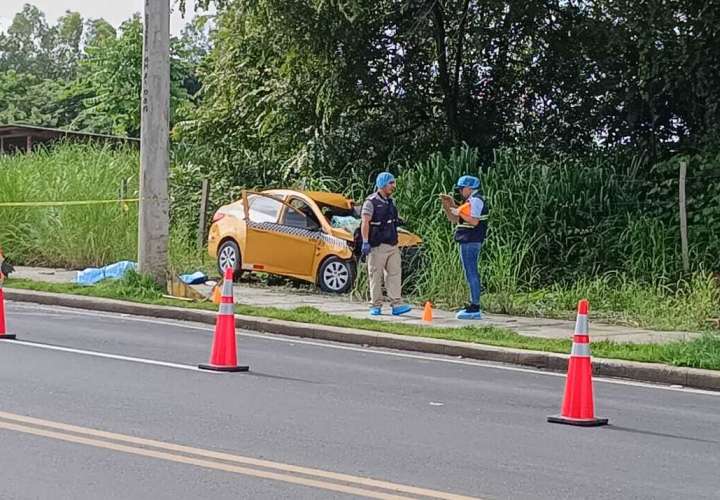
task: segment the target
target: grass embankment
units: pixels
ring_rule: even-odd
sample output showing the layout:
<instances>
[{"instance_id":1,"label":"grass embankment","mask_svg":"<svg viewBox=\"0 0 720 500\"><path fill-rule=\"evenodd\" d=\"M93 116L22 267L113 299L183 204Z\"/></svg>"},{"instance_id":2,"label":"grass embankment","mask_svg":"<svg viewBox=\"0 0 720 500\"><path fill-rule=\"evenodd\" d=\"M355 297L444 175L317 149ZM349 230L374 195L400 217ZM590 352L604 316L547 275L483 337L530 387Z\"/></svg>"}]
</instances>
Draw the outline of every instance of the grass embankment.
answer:
<instances>
[{"instance_id":1,"label":"grass embankment","mask_svg":"<svg viewBox=\"0 0 720 500\"><path fill-rule=\"evenodd\" d=\"M438 307L453 308L467 301L467 290L450 225L441 213L436 193L449 191L460 173L480 174L491 210L490 233L479 263L486 291L482 307L489 312L572 319L577 299L585 296L592 302L593 318L652 329L702 331L708 329L710 318L720 317L720 284L700 267L689 277L677 273L677 231L644 213L637 204L636 182L625 182L638 172L621 168L608 160L543 159L513 151L499 153L487 173L478 172L478 154L466 148L447 155L434 155L428 161L406 167L398 179L397 202L411 229L424 237L425 260L403 290L409 300L421 303L429 299ZM137 203L70 206L7 207L1 203L98 200L116 199L123 184L128 198L138 197L138 151L89 145L66 144L27 155L0 156L0 244L13 264L73 268L104 265L120 260L135 260L137 253ZM196 247L197 207L201 175L184 164L174 166L171 178L172 218L170 256L175 272L215 271L205 249ZM347 192L360 200L368 191L366 178L345 184L334 181L314 187ZM692 263L708 261L705 254L714 247L698 242L691 247ZM355 291L361 297L368 293L363 265ZM216 204L230 201L230 194L215 188Z\"/></svg>"},{"instance_id":2,"label":"grass embankment","mask_svg":"<svg viewBox=\"0 0 720 500\"><path fill-rule=\"evenodd\" d=\"M423 337L469 342L488 345L561 353L569 353L570 340L560 340L525 337L504 328L470 326L456 329L419 326L388 322L381 322L325 313L309 307L305 307L289 310L267 307L257 307L238 304L235 309L238 314L283 320ZM594 342L592 348L595 357L647 362L665 363L671 365L720 370L720 335L707 333L700 338L692 341L655 345L616 343L605 341ZM104 282L93 287L85 287L73 284L56 284L10 279L5 286L12 288L126 300L141 303L216 311L217 306L211 303L189 303L162 297L163 291L154 285L151 281L132 272L121 280Z\"/></svg>"}]
</instances>

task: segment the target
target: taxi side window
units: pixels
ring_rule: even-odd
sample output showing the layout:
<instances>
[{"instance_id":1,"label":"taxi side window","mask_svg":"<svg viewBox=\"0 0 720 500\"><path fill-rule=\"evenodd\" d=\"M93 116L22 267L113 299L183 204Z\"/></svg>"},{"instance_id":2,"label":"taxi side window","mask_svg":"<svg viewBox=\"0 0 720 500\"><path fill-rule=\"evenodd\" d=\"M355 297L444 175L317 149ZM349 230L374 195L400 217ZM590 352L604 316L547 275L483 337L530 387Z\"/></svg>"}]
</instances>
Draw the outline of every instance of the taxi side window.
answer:
<instances>
[{"instance_id":1,"label":"taxi side window","mask_svg":"<svg viewBox=\"0 0 720 500\"><path fill-rule=\"evenodd\" d=\"M315 230L320 227L319 223L316 221L314 213L310 207L303 201L293 197L288 203L281 224L282 224L292 227Z\"/></svg>"},{"instance_id":2,"label":"taxi side window","mask_svg":"<svg viewBox=\"0 0 720 500\"><path fill-rule=\"evenodd\" d=\"M276 223L278 219L279 212L282 207L282 203L276 199L264 196L256 195L249 200L249 217L251 221L261 223L265 222Z\"/></svg>"}]
</instances>

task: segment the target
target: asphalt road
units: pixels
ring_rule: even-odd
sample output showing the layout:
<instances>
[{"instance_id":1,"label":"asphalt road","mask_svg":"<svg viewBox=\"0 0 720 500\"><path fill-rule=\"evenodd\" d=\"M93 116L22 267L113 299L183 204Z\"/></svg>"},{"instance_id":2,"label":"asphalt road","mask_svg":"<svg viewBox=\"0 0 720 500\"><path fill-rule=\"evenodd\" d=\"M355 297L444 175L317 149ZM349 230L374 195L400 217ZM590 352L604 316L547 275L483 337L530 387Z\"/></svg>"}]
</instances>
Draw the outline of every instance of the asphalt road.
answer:
<instances>
[{"instance_id":1,"label":"asphalt road","mask_svg":"<svg viewBox=\"0 0 720 500\"><path fill-rule=\"evenodd\" d=\"M204 325L125 317L24 304L8 303L8 327L20 341L0 341L0 499L354 498L360 496L383 498L453 497L449 493L482 498L715 499L720 498L720 394L595 379L597 414L610 418L610 427L576 428L546 423L545 418L559 409L564 379L559 375L470 361L239 332L239 358L252 366L249 374L218 374L194 370L195 364L207 361L212 332Z\"/></svg>"}]
</instances>

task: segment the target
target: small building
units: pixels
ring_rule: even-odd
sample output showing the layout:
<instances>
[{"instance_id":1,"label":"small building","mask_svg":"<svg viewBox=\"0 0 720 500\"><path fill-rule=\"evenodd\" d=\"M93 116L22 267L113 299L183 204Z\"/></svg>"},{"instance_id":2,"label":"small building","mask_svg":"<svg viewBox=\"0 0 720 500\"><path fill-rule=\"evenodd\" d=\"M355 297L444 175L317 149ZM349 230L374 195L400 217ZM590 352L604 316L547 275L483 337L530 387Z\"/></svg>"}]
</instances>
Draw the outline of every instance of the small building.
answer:
<instances>
[{"instance_id":1,"label":"small building","mask_svg":"<svg viewBox=\"0 0 720 500\"><path fill-rule=\"evenodd\" d=\"M117 144L132 144L139 147L140 140L135 138L83 132L21 124L0 125L0 154L6 153L29 152L40 145L47 145L59 140L68 140L82 142L107 142Z\"/></svg>"}]
</instances>

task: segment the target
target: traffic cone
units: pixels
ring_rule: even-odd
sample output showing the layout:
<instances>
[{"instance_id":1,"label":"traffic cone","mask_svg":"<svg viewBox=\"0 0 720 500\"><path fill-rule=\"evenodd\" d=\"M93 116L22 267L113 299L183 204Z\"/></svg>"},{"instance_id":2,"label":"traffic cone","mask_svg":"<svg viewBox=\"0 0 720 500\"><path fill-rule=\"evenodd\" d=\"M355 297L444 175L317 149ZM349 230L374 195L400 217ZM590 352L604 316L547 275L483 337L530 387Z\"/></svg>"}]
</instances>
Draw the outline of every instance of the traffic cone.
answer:
<instances>
[{"instance_id":1,"label":"traffic cone","mask_svg":"<svg viewBox=\"0 0 720 500\"><path fill-rule=\"evenodd\" d=\"M588 325L588 303L587 299L582 299L579 303L572 349L569 361L564 397L560 416L548 416L547 421L553 423L559 423L580 426L598 426L607 424L609 420L595 417L594 410L591 358Z\"/></svg>"},{"instance_id":2,"label":"traffic cone","mask_svg":"<svg viewBox=\"0 0 720 500\"><path fill-rule=\"evenodd\" d=\"M231 268L228 268L225 273L221 296L218 316L217 317L210 359L208 364L202 364L198 365L200 369L228 372L241 372L250 370L248 366L241 366L237 365L237 353L234 312L233 285L233 272Z\"/></svg>"},{"instance_id":3,"label":"traffic cone","mask_svg":"<svg viewBox=\"0 0 720 500\"><path fill-rule=\"evenodd\" d=\"M433 317L432 312L432 305L430 301L426 301L424 308L422 319L423 321L428 322L432 322Z\"/></svg>"},{"instance_id":4,"label":"traffic cone","mask_svg":"<svg viewBox=\"0 0 720 500\"><path fill-rule=\"evenodd\" d=\"M0 275L0 340L12 340L17 337L13 334L7 334L6 331L5 313L4 300L4 294L3 290L2 281L3 277Z\"/></svg>"},{"instance_id":5,"label":"traffic cone","mask_svg":"<svg viewBox=\"0 0 720 500\"><path fill-rule=\"evenodd\" d=\"M220 304L221 302L221 297L220 288L219 284L216 284L213 288L211 296L212 296L212 302L216 304Z\"/></svg>"}]
</instances>

